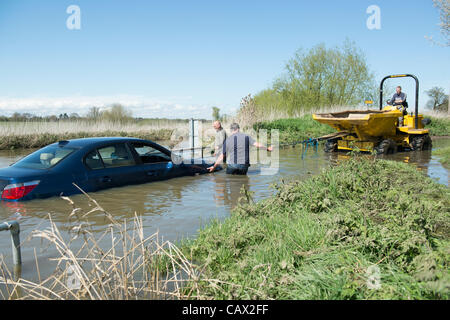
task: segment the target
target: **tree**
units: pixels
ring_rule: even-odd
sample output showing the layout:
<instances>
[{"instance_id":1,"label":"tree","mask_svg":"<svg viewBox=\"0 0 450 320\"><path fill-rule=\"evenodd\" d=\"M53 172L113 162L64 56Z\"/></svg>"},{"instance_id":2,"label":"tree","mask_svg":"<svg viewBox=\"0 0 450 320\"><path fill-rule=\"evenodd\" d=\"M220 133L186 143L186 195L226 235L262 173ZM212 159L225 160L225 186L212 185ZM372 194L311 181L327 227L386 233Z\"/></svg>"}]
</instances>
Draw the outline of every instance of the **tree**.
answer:
<instances>
[{"instance_id":1,"label":"tree","mask_svg":"<svg viewBox=\"0 0 450 320\"><path fill-rule=\"evenodd\" d=\"M448 0L433 0L433 3L435 7L439 10L440 18L440 24L441 32L446 40L446 43L440 45L446 46L450 46L450 1ZM448 113L450 116L450 100L448 96L447 97L447 107Z\"/></svg>"},{"instance_id":2,"label":"tree","mask_svg":"<svg viewBox=\"0 0 450 320\"><path fill-rule=\"evenodd\" d=\"M79 113L71 113L69 116L70 119L73 120L79 119L81 117L77 114Z\"/></svg>"},{"instance_id":3,"label":"tree","mask_svg":"<svg viewBox=\"0 0 450 320\"><path fill-rule=\"evenodd\" d=\"M254 97L258 108L285 111L291 116L301 111L308 111L312 109L326 106L347 105L353 105L367 98L367 93L373 91L374 85L374 76L369 70L364 54L351 42L347 40L341 47L327 48L324 44L320 44L307 51L298 50L285 66L286 72L275 81L272 88L259 93Z\"/></svg>"},{"instance_id":4,"label":"tree","mask_svg":"<svg viewBox=\"0 0 450 320\"><path fill-rule=\"evenodd\" d=\"M446 95L443 88L439 87L434 87L429 90L425 91L425 92L430 98L430 99L427 103L427 107L433 110L434 111L447 111L448 105L448 95Z\"/></svg>"},{"instance_id":5,"label":"tree","mask_svg":"<svg viewBox=\"0 0 450 320\"><path fill-rule=\"evenodd\" d=\"M11 118L12 121L22 121L24 120L22 115L20 113L16 112L14 112Z\"/></svg>"},{"instance_id":6,"label":"tree","mask_svg":"<svg viewBox=\"0 0 450 320\"><path fill-rule=\"evenodd\" d=\"M220 120L220 108L214 106L213 108L212 106L212 114L213 120Z\"/></svg>"},{"instance_id":7,"label":"tree","mask_svg":"<svg viewBox=\"0 0 450 320\"><path fill-rule=\"evenodd\" d=\"M109 121L118 122L126 122L131 120L132 118L132 112L124 107L123 105L119 104L115 104L111 105L109 110L106 110L101 113L102 114L102 118Z\"/></svg>"},{"instance_id":8,"label":"tree","mask_svg":"<svg viewBox=\"0 0 450 320\"><path fill-rule=\"evenodd\" d=\"M257 106L253 97L249 94L241 99L240 106L238 113L238 121L242 127L251 127L253 124L262 120L262 113L257 110Z\"/></svg>"},{"instance_id":9,"label":"tree","mask_svg":"<svg viewBox=\"0 0 450 320\"><path fill-rule=\"evenodd\" d=\"M447 43L441 44L445 46L450 46L450 1L448 0L433 0L433 3L435 7L439 10L440 18L440 23L439 25L441 29L441 33L442 33Z\"/></svg>"},{"instance_id":10,"label":"tree","mask_svg":"<svg viewBox=\"0 0 450 320\"><path fill-rule=\"evenodd\" d=\"M100 119L101 115L101 112L99 107L96 107L94 106L90 108L86 116L89 119L96 120Z\"/></svg>"}]
</instances>

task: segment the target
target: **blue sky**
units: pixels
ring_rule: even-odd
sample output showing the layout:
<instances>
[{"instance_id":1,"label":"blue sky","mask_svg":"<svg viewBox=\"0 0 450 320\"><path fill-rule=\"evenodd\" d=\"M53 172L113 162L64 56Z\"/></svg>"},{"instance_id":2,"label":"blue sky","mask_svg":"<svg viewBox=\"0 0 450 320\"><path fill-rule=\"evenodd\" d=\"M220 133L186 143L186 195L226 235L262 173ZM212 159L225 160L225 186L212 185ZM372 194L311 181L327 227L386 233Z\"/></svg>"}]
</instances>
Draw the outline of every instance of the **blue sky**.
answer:
<instances>
[{"instance_id":1,"label":"blue sky","mask_svg":"<svg viewBox=\"0 0 450 320\"><path fill-rule=\"evenodd\" d=\"M319 43L331 46L341 45L347 37L366 53L367 60L378 81L386 74L403 73L415 73L421 81L421 107L428 99L423 91L433 86L440 86L450 91L450 48L437 46L424 37L431 36L440 39L438 13L431 0L412 0L272 1L217 1L57 0L0 0L0 114L11 114L16 111L46 115L63 112L84 114L91 105L106 106L114 102L120 102L131 108L135 116L152 117L211 117L211 106L217 106L229 114L237 109L241 98L249 93L254 94L271 85L272 81L283 72L284 65L298 48L309 48ZM74 4L81 8L81 30L70 30L66 27L67 7ZM366 27L367 9L372 4L381 8L381 30L370 30ZM401 80L411 100L413 96L412 80Z\"/></svg>"}]
</instances>

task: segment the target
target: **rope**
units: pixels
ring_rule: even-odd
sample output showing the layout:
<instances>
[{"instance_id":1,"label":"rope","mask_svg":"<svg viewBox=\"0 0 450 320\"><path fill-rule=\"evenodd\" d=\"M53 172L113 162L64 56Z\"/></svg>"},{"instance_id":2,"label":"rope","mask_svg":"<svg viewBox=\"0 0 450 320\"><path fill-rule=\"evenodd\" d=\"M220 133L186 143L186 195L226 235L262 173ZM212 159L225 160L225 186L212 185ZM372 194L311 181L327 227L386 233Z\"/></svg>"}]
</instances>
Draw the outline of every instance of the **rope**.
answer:
<instances>
[{"instance_id":1,"label":"rope","mask_svg":"<svg viewBox=\"0 0 450 320\"><path fill-rule=\"evenodd\" d=\"M316 138L310 138L308 139L303 141L302 144L302 150L301 159L303 159L306 154L309 146L313 147L315 152L319 151L318 150L318 139Z\"/></svg>"}]
</instances>

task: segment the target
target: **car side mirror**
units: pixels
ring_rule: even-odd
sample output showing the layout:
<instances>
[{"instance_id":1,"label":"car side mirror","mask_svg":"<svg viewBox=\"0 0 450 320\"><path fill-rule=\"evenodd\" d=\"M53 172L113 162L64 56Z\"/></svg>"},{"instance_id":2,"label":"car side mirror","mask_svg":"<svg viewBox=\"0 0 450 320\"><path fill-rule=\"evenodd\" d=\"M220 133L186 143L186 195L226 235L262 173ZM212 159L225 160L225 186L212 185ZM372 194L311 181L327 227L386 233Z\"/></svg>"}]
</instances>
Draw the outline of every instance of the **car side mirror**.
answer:
<instances>
[{"instance_id":1,"label":"car side mirror","mask_svg":"<svg viewBox=\"0 0 450 320\"><path fill-rule=\"evenodd\" d=\"M171 161L167 163L166 168L169 169L169 170L173 168L173 162Z\"/></svg>"}]
</instances>

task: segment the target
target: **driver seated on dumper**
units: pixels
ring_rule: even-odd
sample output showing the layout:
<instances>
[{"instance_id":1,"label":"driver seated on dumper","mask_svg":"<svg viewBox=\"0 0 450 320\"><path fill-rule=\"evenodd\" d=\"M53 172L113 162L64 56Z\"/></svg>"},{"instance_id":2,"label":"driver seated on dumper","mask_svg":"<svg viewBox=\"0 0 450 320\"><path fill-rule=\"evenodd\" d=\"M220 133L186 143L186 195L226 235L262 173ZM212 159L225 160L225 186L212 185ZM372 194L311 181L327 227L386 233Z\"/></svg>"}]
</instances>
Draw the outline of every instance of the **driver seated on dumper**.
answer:
<instances>
[{"instance_id":1,"label":"driver seated on dumper","mask_svg":"<svg viewBox=\"0 0 450 320\"><path fill-rule=\"evenodd\" d=\"M401 86L397 86L396 91L391 100L388 101L388 104L390 104L398 107L396 108L403 112L403 115L407 115L407 113L406 109L408 108L408 104L406 101L407 96L406 93L402 92L402 88ZM403 126L403 117L402 117L400 118L399 119L399 126Z\"/></svg>"},{"instance_id":2,"label":"driver seated on dumper","mask_svg":"<svg viewBox=\"0 0 450 320\"><path fill-rule=\"evenodd\" d=\"M389 100L389 104L393 105L394 106L401 106L397 108L403 111L403 114L406 115L407 113L406 108L408 108L408 104L406 101L407 96L406 93L402 92L402 88L401 86L397 86L396 91L391 100Z\"/></svg>"}]
</instances>

